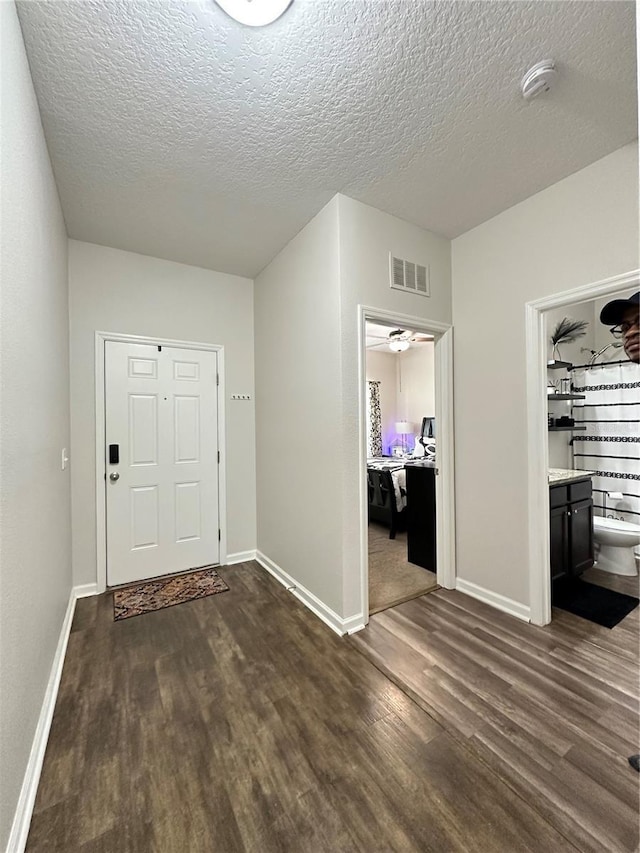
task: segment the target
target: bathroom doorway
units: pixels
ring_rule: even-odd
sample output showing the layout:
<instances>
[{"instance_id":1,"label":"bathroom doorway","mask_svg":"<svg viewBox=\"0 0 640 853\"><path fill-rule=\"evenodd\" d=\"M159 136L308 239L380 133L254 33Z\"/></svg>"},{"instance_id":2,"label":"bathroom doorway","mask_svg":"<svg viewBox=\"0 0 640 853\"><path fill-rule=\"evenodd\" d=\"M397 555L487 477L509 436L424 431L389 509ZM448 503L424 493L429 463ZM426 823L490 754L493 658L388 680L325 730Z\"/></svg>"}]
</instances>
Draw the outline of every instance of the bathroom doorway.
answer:
<instances>
[{"instance_id":1,"label":"bathroom doorway","mask_svg":"<svg viewBox=\"0 0 640 853\"><path fill-rule=\"evenodd\" d=\"M608 545L598 554L598 541L588 542L589 535L603 541L604 516L615 515L611 522L640 526L640 459L637 452L637 422L640 411L640 365L631 363L609 329L599 318L603 305L639 291L640 272L633 272L527 304L528 400L528 435L531 472L529 487L530 534L529 539L531 614L534 624L547 624L552 618L551 605L565 608L565 590L569 590L568 610L575 606L572 578L579 578L578 591L586 594L586 617L598 621L610 589L614 607L621 603L614 595L640 597L637 563L630 548L628 556L634 571L623 574L607 565ZM568 327L579 332L560 343L554 352L551 340Z\"/></svg>"}]
</instances>

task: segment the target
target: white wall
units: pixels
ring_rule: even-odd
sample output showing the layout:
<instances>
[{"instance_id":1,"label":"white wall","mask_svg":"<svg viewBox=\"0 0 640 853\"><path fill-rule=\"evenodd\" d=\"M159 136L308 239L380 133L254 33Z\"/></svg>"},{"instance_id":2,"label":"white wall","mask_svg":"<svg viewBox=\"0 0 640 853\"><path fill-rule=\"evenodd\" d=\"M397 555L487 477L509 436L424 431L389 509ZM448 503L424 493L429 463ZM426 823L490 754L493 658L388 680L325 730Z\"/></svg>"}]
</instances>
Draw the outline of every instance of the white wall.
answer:
<instances>
[{"instance_id":1,"label":"white wall","mask_svg":"<svg viewBox=\"0 0 640 853\"><path fill-rule=\"evenodd\" d=\"M452 242L456 435L457 568L459 577L526 605L530 601L527 559L527 484L525 322L525 302L638 268L638 144L630 144L508 210Z\"/></svg>"},{"instance_id":2,"label":"white wall","mask_svg":"<svg viewBox=\"0 0 640 853\"><path fill-rule=\"evenodd\" d=\"M255 281L258 549L341 618L348 619L360 615L360 579L358 383L358 304L362 304L444 322L450 321L450 242L339 194L286 246ZM390 289L388 252L431 264L431 298L426 298Z\"/></svg>"},{"instance_id":3,"label":"white wall","mask_svg":"<svg viewBox=\"0 0 640 853\"><path fill-rule=\"evenodd\" d=\"M61 449L69 446L67 239L14 4L5 1L0 3L1 65L1 162L2 178L0 250L0 481L0 524L2 532L0 563L0 779L0 850L6 846L71 588L69 471L60 470Z\"/></svg>"},{"instance_id":4,"label":"white wall","mask_svg":"<svg viewBox=\"0 0 640 853\"><path fill-rule=\"evenodd\" d=\"M342 497L344 581L344 613L346 617L357 615L361 609L359 568L360 562L359 494L360 486L358 415L358 304L446 323L451 321L451 261L450 242L418 227L339 194L340 288L340 348L342 387L341 398L341 463L344 479ZM430 264L431 294L428 298L391 289L389 285L389 251L402 258Z\"/></svg>"},{"instance_id":5,"label":"white wall","mask_svg":"<svg viewBox=\"0 0 640 853\"><path fill-rule=\"evenodd\" d=\"M380 351L368 350L366 354L366 381L379 381L383 455L391 455L391 446L395 439L395 431L394 424L399 419L397 403L398 367L398 356L391 351L387 353Z\"/></svg>"},{"instance_id":6,"label":"white wall","mask_svg":"<svg viewBox=\"0 0 640 853\"><path fill-rule=\"evenodd\" d=\"M258 276L255 282L257 498L258 513L258 550L340 616L343 612L341 535L340 402L339 288L337 199L328 203Z\"/></svg>"},{"instance_id":7,"label":"white wall","mask_svg":"<svg viewBox=\"0 0 640 853\"><path fill-rule=\"evenodd\" d=\"M227 547L229 554L255 549L255 415L253 402L229 400L232 393L254 393L253 322L253 283L248 279L77 241L69 241L69 283L70 315L73 553L74 583L80 584L96 582L95 439L95 415L94 338L95 330L224 345L226 406Z\"/></svg>"},{"instance_id":8,"label":"white wall","mask_svg":"<svg viewBox=\"0 0 640 853\"><path fill-rule=\"evenodd\" d=\"M431 342L424 342L413 346L398 355L398 413L400 418L409 422L413 425L415 433L419 433L423 417L435 417L435 345ZM412 438L410 447L413 448L414 443Z\"/></svg>"}]
</instances>

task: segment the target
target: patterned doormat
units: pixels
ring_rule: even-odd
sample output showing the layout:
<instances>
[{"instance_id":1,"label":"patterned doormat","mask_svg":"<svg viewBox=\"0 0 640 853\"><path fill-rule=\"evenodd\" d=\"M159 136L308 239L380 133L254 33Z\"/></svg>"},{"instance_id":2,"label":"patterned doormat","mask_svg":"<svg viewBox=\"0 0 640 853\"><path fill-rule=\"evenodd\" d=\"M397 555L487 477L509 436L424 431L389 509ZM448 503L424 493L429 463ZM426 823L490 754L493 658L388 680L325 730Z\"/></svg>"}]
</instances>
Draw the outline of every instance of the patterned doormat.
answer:
<instances>
[{"instance_id":1,"label":"patterned doormat","mask_svg":"<svg viewBox=\"0 0 640 853\"><path fill-rule=\"evenodd\" d=\"M113 594L114 604L114 621L120 620L223 592L228 591L229 587L213 568L204 568L199 570L176 576L115 590Z\"/></svg>"}]
</instances>

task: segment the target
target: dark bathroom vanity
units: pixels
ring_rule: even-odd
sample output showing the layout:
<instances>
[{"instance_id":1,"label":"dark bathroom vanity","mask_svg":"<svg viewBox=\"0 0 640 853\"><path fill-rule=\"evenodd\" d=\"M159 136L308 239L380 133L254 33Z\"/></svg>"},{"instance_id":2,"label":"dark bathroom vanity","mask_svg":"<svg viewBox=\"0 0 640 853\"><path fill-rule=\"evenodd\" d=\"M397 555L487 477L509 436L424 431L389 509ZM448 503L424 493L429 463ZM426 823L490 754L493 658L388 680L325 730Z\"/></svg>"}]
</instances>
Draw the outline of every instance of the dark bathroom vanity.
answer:
<instances>
[{"instance_id":1,"label":"dark bathroom vanity","mask_svg":"<svg viewBox=\"0 0 640 853\"><path fill-rule=\"evenodd\" d=\"M549 475L550 530L550 565L552 581L570 577L576 577L593 565L594 559L592 482L590 472L562 472L554 468Z\"/></svg>"}]
</instances>

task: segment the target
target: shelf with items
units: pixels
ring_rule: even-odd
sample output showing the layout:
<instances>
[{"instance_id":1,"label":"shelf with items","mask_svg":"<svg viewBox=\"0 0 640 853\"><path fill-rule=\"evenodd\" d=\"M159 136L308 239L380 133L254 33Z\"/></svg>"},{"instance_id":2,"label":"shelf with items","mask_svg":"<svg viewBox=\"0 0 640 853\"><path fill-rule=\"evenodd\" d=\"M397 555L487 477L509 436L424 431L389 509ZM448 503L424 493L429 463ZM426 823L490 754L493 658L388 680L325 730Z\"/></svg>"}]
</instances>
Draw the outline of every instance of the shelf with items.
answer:
<instances>
[{"instance_id":1,"label":"shelf with items","mask_svg":"<svg viewBox=\"0 0 640 853\"><path fill-rule=\"evenodd\" d=\"M553 417L549 414L548 423L548 432L587 430L585 426L576 426L573 418L565 416L558 418ZM587 395L574 393L565 389L564 392L555 390L549 392L549 388L556 388L556 384L550 383L548 387L547 398L547 402L571 402L577 400L584 400ZM572 363L564 361L554 360L547 362L547 367L552 370L563 369L569 372L572 367ZM570 379L566 378L559 381L560 386L566 385L570 388Z\"/></svg>"}]
</instances>

